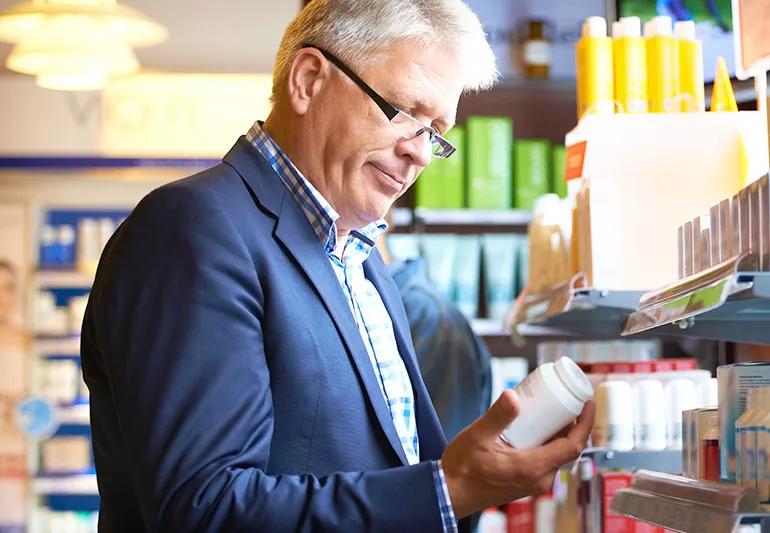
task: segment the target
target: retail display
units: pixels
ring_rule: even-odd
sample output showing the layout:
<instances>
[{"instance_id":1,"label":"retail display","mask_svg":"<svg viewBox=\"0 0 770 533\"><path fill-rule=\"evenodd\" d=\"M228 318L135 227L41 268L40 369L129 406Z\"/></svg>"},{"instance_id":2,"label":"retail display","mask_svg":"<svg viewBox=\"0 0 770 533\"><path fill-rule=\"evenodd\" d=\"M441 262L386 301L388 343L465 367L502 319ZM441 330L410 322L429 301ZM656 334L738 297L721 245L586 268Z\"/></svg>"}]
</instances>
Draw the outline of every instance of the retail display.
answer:
<instances>
[{"instance_id":1,"label":"retail display","mask_svg":"<svg viewBox=\"0 0 770 533\"><path fill-rule=\"evenodd\" d=\"M458 124L445 134L445 138L457 149L451 158L436 159L423 169L414 186L416 207L444 209L463 208L466 204L466 171L465 162L467 150L465 128Z\"/></svg>"}]
</instances>

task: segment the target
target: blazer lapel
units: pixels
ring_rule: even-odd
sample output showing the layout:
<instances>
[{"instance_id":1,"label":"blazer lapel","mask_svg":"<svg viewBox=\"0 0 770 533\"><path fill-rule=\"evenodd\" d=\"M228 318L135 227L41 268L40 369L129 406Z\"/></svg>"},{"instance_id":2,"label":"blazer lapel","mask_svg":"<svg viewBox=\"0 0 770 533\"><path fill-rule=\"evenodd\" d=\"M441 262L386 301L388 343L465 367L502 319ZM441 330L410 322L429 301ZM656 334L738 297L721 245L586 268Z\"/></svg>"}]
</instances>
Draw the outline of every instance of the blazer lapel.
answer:
<instances>
[{"instance_id":1,"label":"blazer lapel","mask_svg":"<svg viewBox=\"0 0 770 533\"><path fill-rule=\"evenodd\" d=\"M399 351L410 378L414 394L418 433L420 442L421 459L434 460L440 458L447 442L421 375L414 351L411 334L409 330L402 301L397 287L391 277L385 272L385 268L379 253L375 250L364 264L366 278L373 283L380 295L391 318Z\"/></svg>"}]
</instances>

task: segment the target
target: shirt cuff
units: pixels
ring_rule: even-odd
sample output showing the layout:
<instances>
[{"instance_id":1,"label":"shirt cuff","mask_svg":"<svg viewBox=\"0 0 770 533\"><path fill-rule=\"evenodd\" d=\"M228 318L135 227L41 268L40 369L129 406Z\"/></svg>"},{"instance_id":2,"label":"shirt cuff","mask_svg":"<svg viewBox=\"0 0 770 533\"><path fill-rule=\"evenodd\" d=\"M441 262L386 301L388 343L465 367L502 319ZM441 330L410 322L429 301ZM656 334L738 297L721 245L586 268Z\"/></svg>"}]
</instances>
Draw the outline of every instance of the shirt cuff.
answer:
<instances>
[{"instance_id":1,"label":"shirt cuff","mask_svg":"<svg viewBox=\"0 0 770 533\"><path fill-rule=\"evenodd\" d=\"M440 460L431 462L433 475L440 509L442 524L444 533L456 533L458 530L457 523L452 506L441 461Z\"/></svg>"}]
</instances>

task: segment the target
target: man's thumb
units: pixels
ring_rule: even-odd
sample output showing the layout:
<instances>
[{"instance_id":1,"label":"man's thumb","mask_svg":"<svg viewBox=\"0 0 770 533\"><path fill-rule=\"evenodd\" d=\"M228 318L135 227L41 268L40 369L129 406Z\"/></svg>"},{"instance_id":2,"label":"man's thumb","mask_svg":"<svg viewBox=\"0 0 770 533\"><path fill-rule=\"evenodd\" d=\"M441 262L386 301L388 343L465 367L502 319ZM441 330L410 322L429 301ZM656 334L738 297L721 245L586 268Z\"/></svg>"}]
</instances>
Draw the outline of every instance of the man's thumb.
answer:
<instances>
[{"instance_id":1,"label":"man's thumb","mask_svg":"<svg viewBox=\"0 0 770 533\"><path fill-rule=\"evenodd\" d=\"M511 389L506 389L483 416L476 421L475 425L478 431L488 438L497 438L518 415L519 411L518 399L515 392Z\"/></svg>"}]
</instances>

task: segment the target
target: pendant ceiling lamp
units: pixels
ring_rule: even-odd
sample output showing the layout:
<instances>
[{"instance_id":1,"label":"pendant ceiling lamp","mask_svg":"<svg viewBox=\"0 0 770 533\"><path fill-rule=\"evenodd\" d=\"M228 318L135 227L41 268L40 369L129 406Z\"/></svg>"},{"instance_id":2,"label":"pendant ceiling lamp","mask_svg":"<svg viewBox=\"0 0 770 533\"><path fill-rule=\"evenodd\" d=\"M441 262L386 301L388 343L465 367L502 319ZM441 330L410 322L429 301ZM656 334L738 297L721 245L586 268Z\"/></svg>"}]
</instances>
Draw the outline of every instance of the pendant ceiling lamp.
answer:
<instances>
[{"instance_id":1,"label":"pendant ceiling lamp","mask_svg":"<svg viewBox=\"0 0 770 533\"><path fill-rule=\"evenodd\" d=\"M100 90L111 76L130 74L138 70L139 65L132 48L157 44L166 39L167 33L163 27L132 8L120 5L114 0L33 0L13 6L0 14L0 40L16 43L6 61L6 67L10 70L35 76L38 85L46 88L64 90Z\"/></svg>"}]
</instances>

